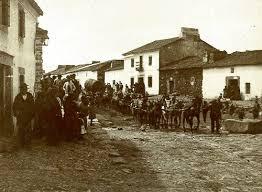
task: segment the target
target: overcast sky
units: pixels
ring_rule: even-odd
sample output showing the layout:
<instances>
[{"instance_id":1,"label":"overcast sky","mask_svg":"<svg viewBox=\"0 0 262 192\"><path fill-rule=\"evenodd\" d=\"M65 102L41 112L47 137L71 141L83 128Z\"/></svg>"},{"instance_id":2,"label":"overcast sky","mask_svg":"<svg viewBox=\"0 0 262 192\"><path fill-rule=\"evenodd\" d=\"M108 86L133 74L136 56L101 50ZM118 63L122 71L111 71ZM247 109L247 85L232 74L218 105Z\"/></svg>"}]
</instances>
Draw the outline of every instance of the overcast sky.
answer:
<instances>
[{"instance_id":1,"label":"overcast sky","mask_svg":"<svg viewBox=\"0 0 262 192\"><path fill-rule=\"evenodd\" d=\"M105 61L105 60L121 58L123 53L147 43L159 39L168 38L179 36L181 27L191 27L198 28L202 39L212 45L221 50L225 50L229 52L262 49L262 0L158 0L36 0L44 12L44 16L40 17L40 26L48 30L50 38L49 45L44 51L44 70L49 71L55 69L58 64L83 64L95 60Z\"/></svg>"}]
</instances>

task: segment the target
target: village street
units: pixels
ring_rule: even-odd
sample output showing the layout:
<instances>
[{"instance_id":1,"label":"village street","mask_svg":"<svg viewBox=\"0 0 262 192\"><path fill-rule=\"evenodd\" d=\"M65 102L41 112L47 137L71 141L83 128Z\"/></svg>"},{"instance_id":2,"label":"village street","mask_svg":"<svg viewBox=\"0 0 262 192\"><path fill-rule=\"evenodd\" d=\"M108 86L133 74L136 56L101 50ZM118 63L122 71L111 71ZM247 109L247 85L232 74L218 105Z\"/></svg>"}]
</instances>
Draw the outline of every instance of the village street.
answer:
<instances>
[{"instance_id":1,"label":"village street","mask_svg":"<svg viewBox=\"0 0 262 192\"><path fill-rule=\"evenodd\" d=\"M32 148L10 153L0 154L0 191L81 191L171 191L255 191L262 191L262 155L261 151L262 143L262 135L213 135L205 133L192 135L191 133L161 131L157 130L149 130L141 131L131 117L121 115L114 111L107 111L98 113L99 124L94 126L83 141L71 143L62 143L57 147L49 147L42 141L34 141Z\"/></svg>"}]
</instances>

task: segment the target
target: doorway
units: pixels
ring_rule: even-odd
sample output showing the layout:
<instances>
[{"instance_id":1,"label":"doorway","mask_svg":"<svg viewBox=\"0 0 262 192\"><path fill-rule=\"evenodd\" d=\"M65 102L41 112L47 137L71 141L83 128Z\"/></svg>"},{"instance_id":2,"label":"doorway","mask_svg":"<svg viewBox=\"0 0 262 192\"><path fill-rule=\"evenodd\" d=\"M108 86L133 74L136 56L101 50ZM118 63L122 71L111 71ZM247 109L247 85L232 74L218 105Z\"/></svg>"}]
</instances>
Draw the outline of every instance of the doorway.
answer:
<instances>
[{"instance_id":1,"label":"doorway","mask_svg":"<svg viewBox=\"0 0 262 192\"><path fill-rule=\"evenodd\" d=\"M0 65L0 135L9 135L11 134L13 129L12 128L12 69L10 66Z\"/></svg>"},{"instance_id":2,"label":"doorway","mask_svg":"<svg viewBox=\"0 0 262 192\"><path fill-rule=\"evenodd\" d=\"M144 83L144 77L138 77L138 82L139 84Z\"/></svg>"},{"instance_id":3,"label":"doorway","mask_svg":"<svg viewBox=\"0 0 262 192\"><path fill-rule=\"evenodd\" d=\"M232 100L239 100L241 99L240 88L240 77L236 76L232 77L226 77L226 85L224 95L224 97L229 98Z\"/></svg>"},{"instance_id":4,"label":"doorway","mask_svg":"<svg viewBox=\"0 0 262 192\"><path fill-rule=\"evenodd\" d=\"M169 83L169 94L175 93L174 92L174 87L175 85L174 80L170 80Z\"/></svg>"}]
</instances>

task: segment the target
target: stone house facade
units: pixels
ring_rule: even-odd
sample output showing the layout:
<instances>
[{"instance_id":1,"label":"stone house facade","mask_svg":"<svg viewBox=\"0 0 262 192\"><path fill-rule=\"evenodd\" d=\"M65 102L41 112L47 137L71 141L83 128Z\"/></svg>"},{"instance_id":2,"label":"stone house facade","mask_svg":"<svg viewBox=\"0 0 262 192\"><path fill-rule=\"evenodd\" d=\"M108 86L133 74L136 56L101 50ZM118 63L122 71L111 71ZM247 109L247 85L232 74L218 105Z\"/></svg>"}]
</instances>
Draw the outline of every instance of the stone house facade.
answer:
<instances>
[{"instance_id":1,"label":"stone house facade","mask_svg":"<svg viewBox=\"0 0 262 192\"><path fill-rule=\"evenodd\" d=\"M38 26L36 30L35 45L35 54L36 64L35 81L34 92L37 94L41 89L41 84L40 82L42 77L44 73L43 66L43 46L47 46L47 40L49 39L48 35L48 31L43 29L39 27Z\"/></svg>"},{"instance_id":2,"label":"stone house facade","mask_svg":"<svg viewBox=\"0 0 262 192\"><path fill-rule=\"evenodd\" d=\"M202 58L196 57L187 57L175 62L172 62L168 65L160 69L160 74L162 74L160 78L160 85L167 85L162 87L162 92L165 93L170 94L175 93L180 95L184 95L195 96L195 95L202 96L202 87L203 73L203 69L202 67L203 63Z\"/></svg>"}]
</instances>

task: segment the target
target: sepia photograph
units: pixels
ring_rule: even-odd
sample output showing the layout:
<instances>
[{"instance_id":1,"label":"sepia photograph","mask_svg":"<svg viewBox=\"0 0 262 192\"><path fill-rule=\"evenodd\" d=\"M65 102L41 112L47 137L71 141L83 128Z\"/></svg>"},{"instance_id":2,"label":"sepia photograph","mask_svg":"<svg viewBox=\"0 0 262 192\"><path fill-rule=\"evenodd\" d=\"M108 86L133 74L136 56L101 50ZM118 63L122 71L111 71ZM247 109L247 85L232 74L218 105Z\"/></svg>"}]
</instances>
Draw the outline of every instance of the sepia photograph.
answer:
<instances>
[{"instance_id":1,"label":"sepia photograph","mask_svg":"<svg viewBox=\"0 0 262 192\"><path fill-rule=\"evenodd\" d=\"M73 0L0 0L0 192L262 192L262 0Z\"/></svg>"}]
</instances>

